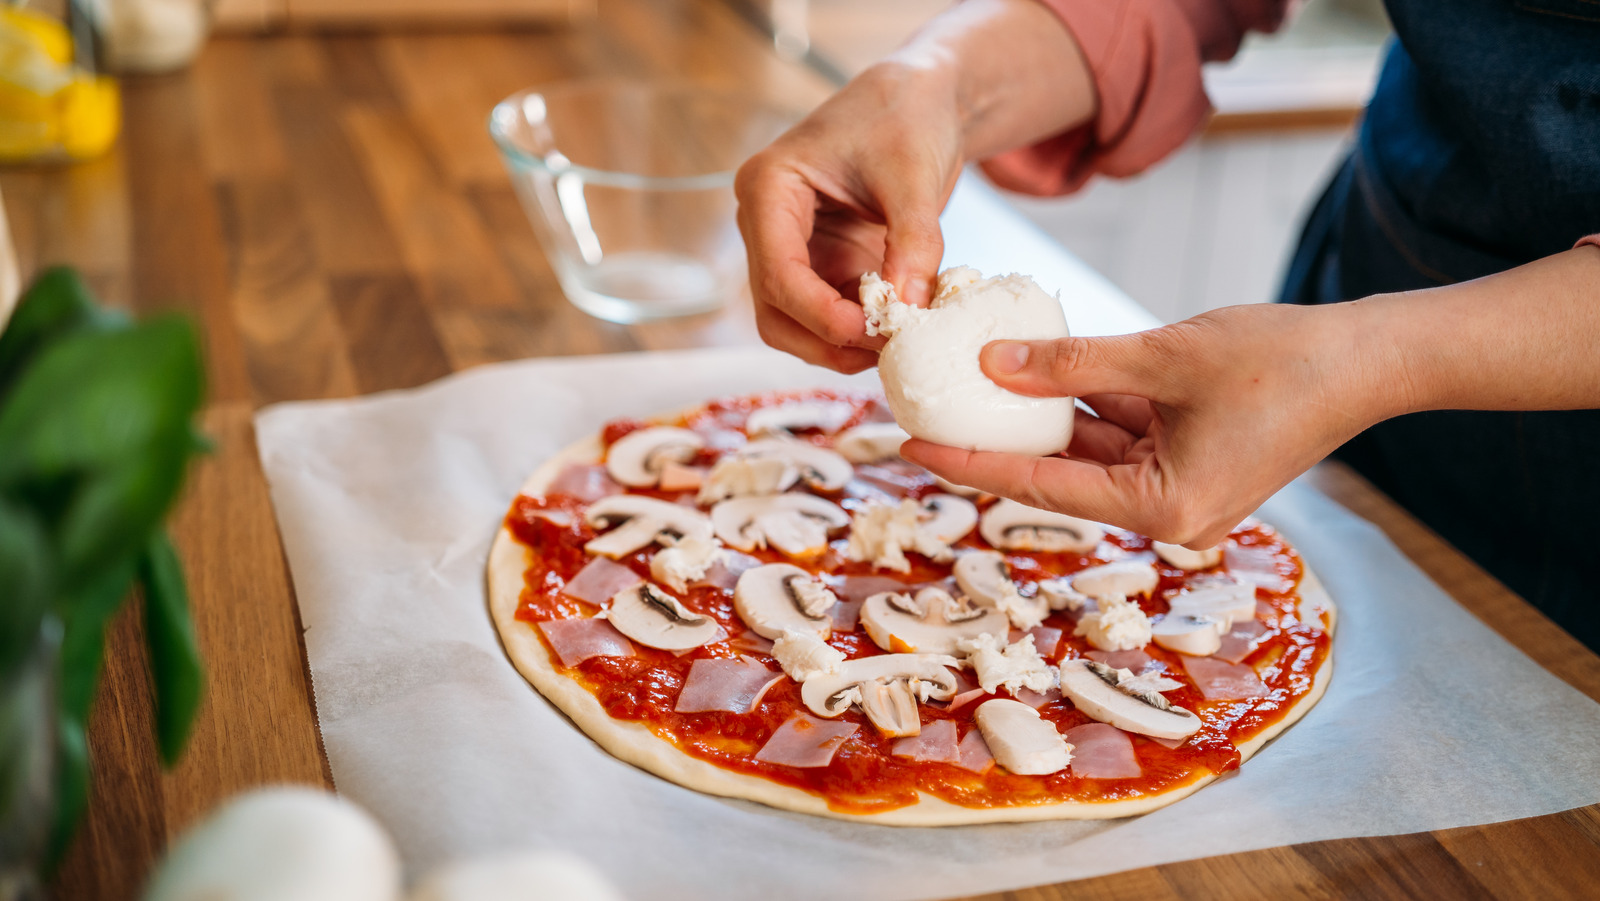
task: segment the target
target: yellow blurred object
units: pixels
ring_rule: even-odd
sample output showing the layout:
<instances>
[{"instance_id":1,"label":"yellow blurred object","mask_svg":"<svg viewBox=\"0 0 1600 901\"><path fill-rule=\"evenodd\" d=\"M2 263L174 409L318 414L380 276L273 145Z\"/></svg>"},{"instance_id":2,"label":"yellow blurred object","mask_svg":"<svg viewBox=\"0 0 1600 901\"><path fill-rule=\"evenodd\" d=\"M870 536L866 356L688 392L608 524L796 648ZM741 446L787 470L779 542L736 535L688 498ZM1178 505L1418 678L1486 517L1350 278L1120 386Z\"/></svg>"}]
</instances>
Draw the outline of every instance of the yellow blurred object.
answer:
<instances>
[{"instance_id":1,"label":"yellow blurred object","mask_svg":"<svg viewBox=\"0 0 1600 901\"><path fill-rule=\"evenodd\" d=\"M0 161L17 162L66 158L82 160L101 155L113 144L120 129L120 97L116 81L73 64L73 42L67 28L56 19L22 8L4 7L0 9Z\"/></svg>"}]
</instances>

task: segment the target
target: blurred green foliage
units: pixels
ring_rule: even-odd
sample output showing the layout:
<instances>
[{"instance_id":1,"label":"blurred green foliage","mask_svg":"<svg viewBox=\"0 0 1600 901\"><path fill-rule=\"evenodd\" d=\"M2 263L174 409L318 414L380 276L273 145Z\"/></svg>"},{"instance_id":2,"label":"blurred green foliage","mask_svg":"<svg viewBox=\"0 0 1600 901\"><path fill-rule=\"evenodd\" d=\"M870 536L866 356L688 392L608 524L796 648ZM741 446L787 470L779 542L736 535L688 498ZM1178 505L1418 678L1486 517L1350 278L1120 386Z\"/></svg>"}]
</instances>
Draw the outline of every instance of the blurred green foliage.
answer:
<instances>
[{"instance_id":1,"label":"blurred green foliage","mask_svg":"<svg viewBox=\"0 0 1600 901\"><path fill-rule=\"evenodd\" d=\"M156 742L166 764L175 761L189 734L204 686L181 567L162 525L181 487L190 459L205 447L192 426L203 396L203 372L197 338L186 318L165 315L140 322L100 309L74 271L59 267L43 273L25 293L0 336L0 587L0 684L13 684L44 638L60 633L57 686L55 815L50 834L51 856L60 856L88 800L89 766L85 729L101 666L105 627L137 582L144 590L146 635L155 699ZM21 790L12 782L26 775L0 746L0 813ZM9 726L0 722L0 743Z\"/></svg>"}]
</instances>

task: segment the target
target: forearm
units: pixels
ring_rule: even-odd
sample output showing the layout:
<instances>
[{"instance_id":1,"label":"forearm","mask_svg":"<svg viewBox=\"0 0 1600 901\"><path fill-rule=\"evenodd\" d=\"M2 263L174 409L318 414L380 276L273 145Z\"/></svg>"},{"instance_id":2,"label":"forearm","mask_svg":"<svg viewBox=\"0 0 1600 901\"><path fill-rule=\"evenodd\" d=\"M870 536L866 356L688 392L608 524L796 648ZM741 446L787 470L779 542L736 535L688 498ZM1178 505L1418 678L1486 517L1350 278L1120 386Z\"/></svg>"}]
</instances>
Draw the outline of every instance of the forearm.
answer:
<instances>
[{"instance_id":1,"label":"forearm","mask_svg":"<svg viewBox=\"0 0 1600 901\"><path fill-rule=\"evenodd\" d=\"M910 77L939 79L951 90L962 119L964 158L981 159L1011 148L1026 145L1091 121L1097 111L1093 78L1075 39L1054 13L1034 0L966 0L937 17L880 66L905 70Z\"/></svg>"},{"instance_id":2,"label":"forearm","mask_svg":"<svg viewBox=\"0 0 1600 901\"><path fill-rule=\"evenodd\" d=\"M1370 368L1379 383L1370 387L1381 418L1402 413L1443 409L1502 410L1547 410L1600 408L1600 247L1584 246L1488 277L1454 285L1358 301L1360 328L1374 336L1374 355L1380 362Z\"/></svg>"}]
</instances>

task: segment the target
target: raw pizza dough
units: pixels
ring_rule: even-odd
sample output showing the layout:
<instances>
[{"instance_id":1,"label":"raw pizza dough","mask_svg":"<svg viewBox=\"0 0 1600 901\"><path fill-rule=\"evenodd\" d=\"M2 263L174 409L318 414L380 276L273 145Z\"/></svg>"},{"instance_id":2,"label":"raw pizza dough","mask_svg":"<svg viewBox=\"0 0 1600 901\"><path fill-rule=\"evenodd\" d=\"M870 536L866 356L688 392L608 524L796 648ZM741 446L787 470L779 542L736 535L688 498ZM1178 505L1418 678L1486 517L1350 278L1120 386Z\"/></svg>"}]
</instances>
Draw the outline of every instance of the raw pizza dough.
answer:
<instances>
[{"instance_id":1,"label":"raw pizza dough","mask_svg":"<svg viewBox=\"0 0 1600 901\"><path fill-rule=\"evenodd\" d=\"M821 796L754 776L727 770L687 754L640 723L613 719L587 689L558 672L534 625L516 618L529 553L503 524L489 553L487 576L490 611L507 653L521 674L592 739L614 756L679 785L710 794L749 800L782 809L852 821L901 826L940 826L1061 819L1109 819L1144 814L1180 800L1217 778L1213 773L1148 797L1104 802L1067 801L1050 804L983 808L967 808L921 792L918 803L878 813L858 814L833 810ZM1241 766L1270 741L1300 719L1322 697L1332 672L1331 651L1323 660L1310 691L1296 702L1279 721L1238 747ZM570 445L538 468L519 490L522 495L539 496L568 464L600 463L603 452L597 435ZM1335 629L1336 608L1314 573L1305 566L1298 590L1302 604L1326 611L1330 637ZM670 424L676 416L659 417L654 424Z\"/></svg>"}]
</instances>

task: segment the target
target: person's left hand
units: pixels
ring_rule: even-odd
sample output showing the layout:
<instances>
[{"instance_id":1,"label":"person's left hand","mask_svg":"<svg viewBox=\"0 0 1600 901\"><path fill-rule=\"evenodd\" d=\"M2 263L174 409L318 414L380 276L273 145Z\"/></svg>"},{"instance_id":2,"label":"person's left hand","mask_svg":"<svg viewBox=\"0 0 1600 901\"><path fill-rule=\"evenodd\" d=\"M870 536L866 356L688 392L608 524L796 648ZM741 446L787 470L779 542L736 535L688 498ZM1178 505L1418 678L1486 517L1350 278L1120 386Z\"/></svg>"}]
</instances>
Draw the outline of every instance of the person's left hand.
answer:
<instances>
[{"instance_id":1,"label":"person's left hand","mask_svg":"<svg viewBox=\"0 0 1600 901\"><path fill-rule=\"evenodd\" d=\"M988 344L981 355L984 372L1000 386L1027 396L1078 396L1095 414L1079 410L1066 457L1034 457L962 450L914 439L903 445L902 456L953 482L1045 508L1133 530L1163 541L1199 548L1214 546L1267 498L1361 430L1403 409L1404 385L1390 374L1402 371L1384 336L1362 333L1363 301L1322 308L1265 304L1224 308L1166 327L1124 336Z\"/></svg>"}]
</instances>

